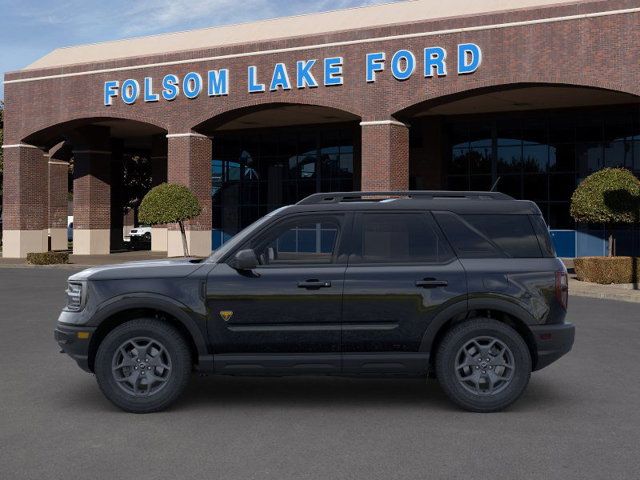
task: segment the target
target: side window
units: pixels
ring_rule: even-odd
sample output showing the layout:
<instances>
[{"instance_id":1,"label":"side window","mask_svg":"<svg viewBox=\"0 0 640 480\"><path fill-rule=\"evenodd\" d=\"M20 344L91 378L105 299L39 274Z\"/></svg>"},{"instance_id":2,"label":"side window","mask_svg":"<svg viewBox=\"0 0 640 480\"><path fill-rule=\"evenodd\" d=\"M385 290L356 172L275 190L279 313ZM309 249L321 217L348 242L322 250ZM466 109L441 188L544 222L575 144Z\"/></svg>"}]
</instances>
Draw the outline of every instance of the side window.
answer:
<instances>
[{"instance_id":1,"label":"side window","mask_svg":"<svg viewBox=\"0 0 640 480\"><path fill-rule=\"evenodd\" d=\"M340 230L340 224L338 219L323 217L317 217L304 216L291 221L287 221L271 229L264 235L250 245L255 251L261 265L327 264L332 263L336 253Z\"/></svg>"},{"instance_id":2,"label":"side window","mask_svg":"<svg viewBox=\"0 0 640 480\"><path fill-rule=\"evenodd\" d=\"M543 215L530 215L529 218L536 232L538 239L539 245L542 250L545 257L555 257L556 255L555 249L553 244L551 238L548 228L542 216Z\"/></svg>"},{"instance_id":3,"label":"side window","mask_svg":"<svg viewBox=\"0 0 640 480\"><path fill-rule=\"evenodd\" d=\"M482 214L477 215L462 215L463 219L476 229L481 232L492 241L510 257L515 258L540 258L542 254L536 234L529 219L529 215L508 215L492 214L494 215Z\"/></svg>"},{"instance_id":4,"label":"side window","mask_svg":"<svg viewBox=\"0 0 640 480\"><path fill-rule=\"evenodd\" d=\"M401 213L364 213L359 216L359 234L354 235L355 239L353 263L437 263L447 261L453 257L453 253L433 222L432 218L426 213Z\"/></svg>"},{"instance_id":5,"label":"side window","mask_svg":"<svg viewBox=\"0 0 640 480\"><path fill-rule=\"evenodd\" d=\"M455 214L448 212L434 212L435 217L457 254L461 258L500 258L505 256L482 233L474 229Z\"/></svg>"},{"instance_id":6,"label":"side window","mask_svg":"<svg viewBox=\"0 0 640 480\"><path fill-rule=\"evenodd\" d=\"M483 214L471 214L457 215L450 212L436 212L435 217L459 256L463 258L540 258L542 255L537 236L527 215Z\"/></svg>"}]
</instances>

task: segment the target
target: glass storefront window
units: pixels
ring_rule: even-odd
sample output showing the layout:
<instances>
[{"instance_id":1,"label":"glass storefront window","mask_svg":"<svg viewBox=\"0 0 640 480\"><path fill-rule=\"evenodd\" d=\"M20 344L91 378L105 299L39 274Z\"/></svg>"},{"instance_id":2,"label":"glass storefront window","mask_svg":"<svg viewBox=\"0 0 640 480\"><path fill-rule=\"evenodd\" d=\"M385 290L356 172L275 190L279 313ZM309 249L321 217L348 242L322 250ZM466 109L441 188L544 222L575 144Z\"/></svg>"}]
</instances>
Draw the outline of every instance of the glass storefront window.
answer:
<instances>
[{"instance_id":1,"label":"glass storefront window","mask_svg":"<svg viewBox=\"0 0 640 480\"><path fill-rule=\"evenodd\" d=\"M238 132L219 132L213 145L212 176L212 209L215 247L260 217L284 205L294 203L307 196L321 191L354 190L354 157L355 147L360 135L358 124L341 126L285 128L262 130L250 130Z\"/></svg>"},{"instance_id":2,"label":"glass storefront window","mask_svg":"<svg viewBox=\"0 0 640 480\"><path fill-rule=\"evenodd\" d=\"M519 112L469 116L458 116L446 122L450 156L445 166L446 188L454 190L487 190L500 177L497 190L517 198L529 199L537 202L552 229L573 229L575 225L569 214L570 197L581 179L605 167L627 167L640 176L640 108L636 104L588 109Z\"/></svg>"}]
</instances>

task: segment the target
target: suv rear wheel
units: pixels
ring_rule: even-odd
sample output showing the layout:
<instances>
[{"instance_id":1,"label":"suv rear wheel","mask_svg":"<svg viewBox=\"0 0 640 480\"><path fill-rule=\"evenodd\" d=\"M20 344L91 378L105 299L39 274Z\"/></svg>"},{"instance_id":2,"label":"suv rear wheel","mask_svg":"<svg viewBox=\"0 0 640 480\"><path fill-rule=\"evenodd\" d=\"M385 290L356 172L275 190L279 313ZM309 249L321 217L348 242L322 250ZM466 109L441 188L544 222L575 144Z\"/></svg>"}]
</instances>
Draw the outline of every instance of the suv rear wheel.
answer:
<instances>
[{"instance_id":1,"label":"suv rear wheel","mask_svg":"<svg viewBox=\"0 0 640 480\"><path fill-rule=\"evenodd\" d=\"M177 399L186 387L191 374L191 358L188 346L181 334L170 325L156 319L136 319L118 326L105 337L98 349L95 362L95 372L99 386L108 399L123 410L135 413L146 413L158 411L166 408Z\"/></svg>"},{"instance_id":2,"label":"suv rear wheel","mask_svg":"<svg viewBox=\"0 0 640 480\"><path fill-rule=\"evenodd\" d=\"M453 327L444 337L436 353L436 373L442 388L450 399L463 408L475 412L490 412L502 410L517 400L525 390L531 374L531 358L529 350L524 340L514 329L496 320L481 318L466 321Z\"/></svg>"}]
</instances>

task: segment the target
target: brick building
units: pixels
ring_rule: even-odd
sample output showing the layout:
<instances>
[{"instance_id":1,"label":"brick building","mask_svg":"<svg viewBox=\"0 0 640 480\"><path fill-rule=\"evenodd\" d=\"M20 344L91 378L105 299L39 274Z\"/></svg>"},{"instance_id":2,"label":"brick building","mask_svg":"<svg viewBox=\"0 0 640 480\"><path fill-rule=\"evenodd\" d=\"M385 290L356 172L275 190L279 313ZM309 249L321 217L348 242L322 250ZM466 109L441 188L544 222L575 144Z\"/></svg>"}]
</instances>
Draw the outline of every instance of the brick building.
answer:
<instances>
[{"instance_id":1,"label":"brick building","mask_svg":"<svg viewBox=\"0 0 640 480\"><path fill-rule=\"evenodd\" d=\"M5 77L4 257L20 257L49 248L66 248L67 161L74 159L74 252L82 255L108 253L122 231L122 206L118 204L122 175L120 157L134 150L151 158L153 184L168 181L188 185L200 199L204 213L187 226L191 252L204 255L240 229L271 210L317 191L408 189L489 189L499 177L498 191L537 201L550 225L561 254L569 256L603 251L605 234L598 225L576 228L569 215L569 198L579 179L604 166L623 166L640 171L640 63L638 59L640 6L637 1L487 0L483 2L417 0L404 2L60 49ZM180 254L179 233L171 228L153 230L153 249ZM631 230L618 233L619 251L634 242Z\"/></svg>"}]
</instances>

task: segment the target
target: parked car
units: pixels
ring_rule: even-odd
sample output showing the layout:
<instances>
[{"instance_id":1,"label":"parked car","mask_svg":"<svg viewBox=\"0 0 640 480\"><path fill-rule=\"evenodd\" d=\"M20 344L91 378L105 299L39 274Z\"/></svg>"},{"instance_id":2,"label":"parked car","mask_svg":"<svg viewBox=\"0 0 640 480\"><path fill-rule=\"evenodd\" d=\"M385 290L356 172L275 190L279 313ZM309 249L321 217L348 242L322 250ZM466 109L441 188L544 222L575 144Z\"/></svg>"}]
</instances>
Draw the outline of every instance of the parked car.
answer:
<instances>
[{"instance_id":1,"label":"parked car","mask_svg":"<svg viewBox=\"0 0 640 480\"><path fill-rule=\"evenodd\" d=\"M72 216L68 216L67 219L67 237L70 243L73 239L73 227L74 217Z\"/></svg>"},{"instance_id":2,"label":"parked car","mask_svg":"<svg viewBox=\"0 0 640 480\"><path fill-rule=\"evenodd\" d=\"M568 296L567 271L555 254L545 222L536 204L497 193L475 192L320 193L273 212L249 226L206 259L162 260L92 268L69 277L66 303L54 333L59 344L85 371L94 372L103 394L117 406L132 413L163 410L175 401L186 387L192 371L222 375L326 375L436 378L449 398L464 409L485 413L502 409L516 401L525 390L532 371L542 369L572 349L575 326L565 322Z\"/></svg>"},{"instance_id":3,"label":"parked car","mask_svg":"<svg viewBox=\"0 0 640 480\"><path fill-rule=\"evenodd\" d=\"M141 226L131 229L129 235L128 247L132 249L139 249L150 248L151 244L151 234L152 230L150 226Z\"/></svg>"}]
</instances>

